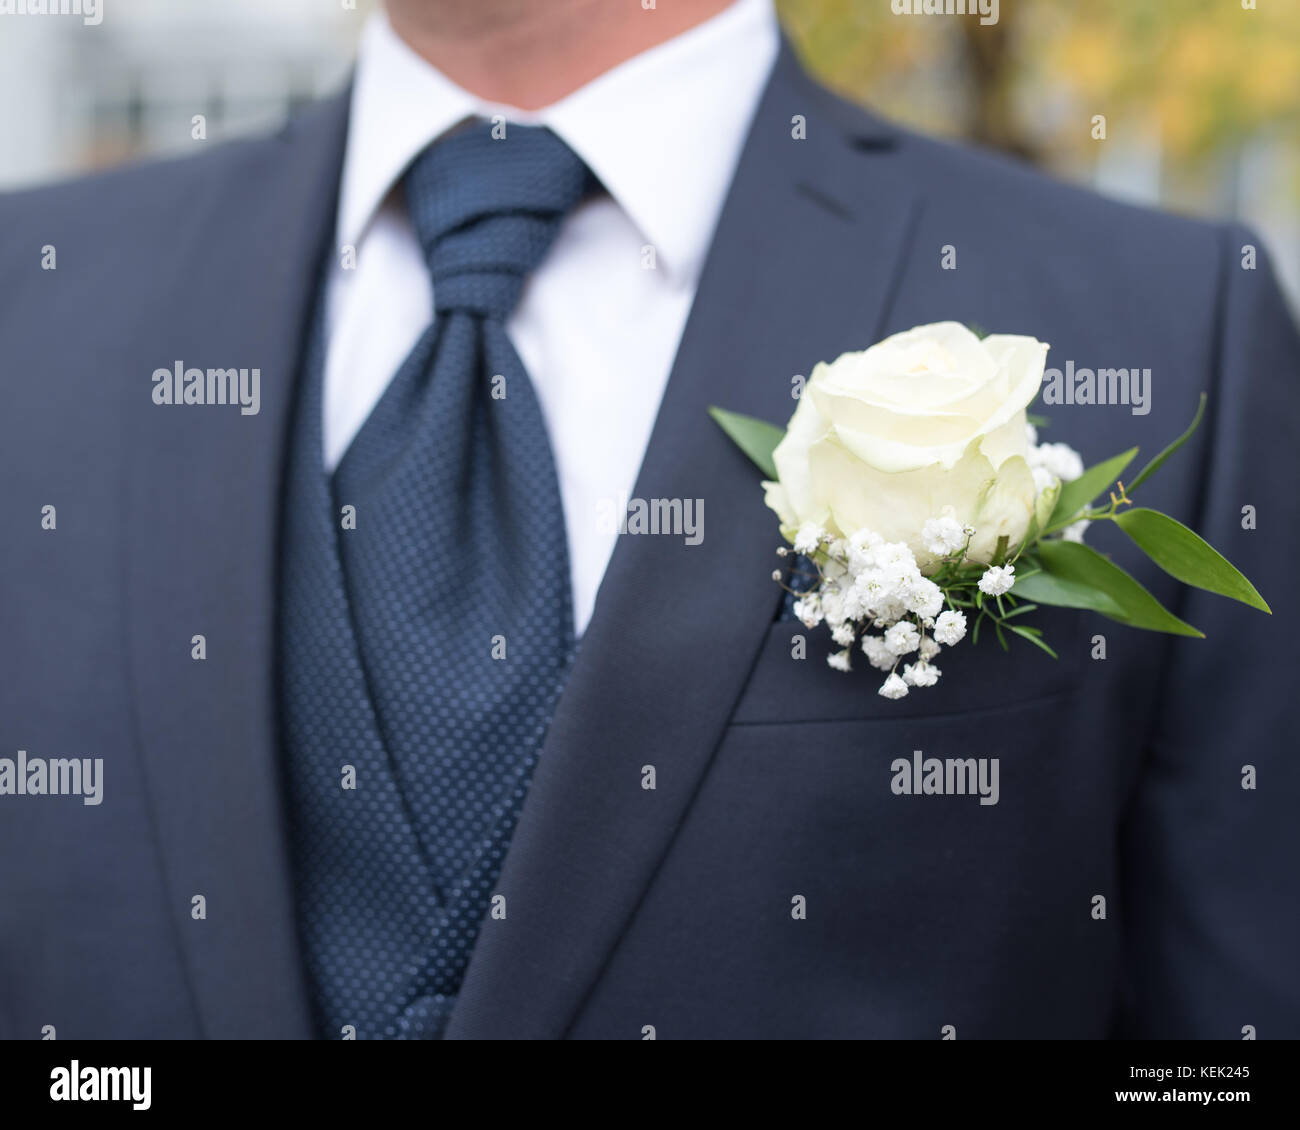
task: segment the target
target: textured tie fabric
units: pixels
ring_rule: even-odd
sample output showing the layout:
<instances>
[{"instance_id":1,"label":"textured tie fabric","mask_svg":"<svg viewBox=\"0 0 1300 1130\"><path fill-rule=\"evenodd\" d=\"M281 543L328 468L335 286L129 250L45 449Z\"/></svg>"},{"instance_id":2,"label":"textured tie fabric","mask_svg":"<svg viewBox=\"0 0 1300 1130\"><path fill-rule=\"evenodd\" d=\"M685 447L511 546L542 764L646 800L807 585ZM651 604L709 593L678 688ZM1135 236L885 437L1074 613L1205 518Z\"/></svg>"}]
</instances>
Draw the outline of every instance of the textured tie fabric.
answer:
<instances>
[{"instance_id":1,"label":"textured tie fabric","mask_svg":"<svg viewBox=\"0 0 1300 1130\"><path fill-rule=\"evenodd\" d=\"M511 125L501 138L476 124L434 144L417 159L403 181L408 209L431 271L436 314L329 480L321 466L320 406L323 347L318 314L293 446L286 513L281 634L282 703L300 930L320 1025L326 1037L437 1038L446 1025L479 929L508 928L508 907L492 903L493 888L574 648L565 526L556 471L537 397L504 328L527 277L543 258L567 213L595 186L587 167L549 130Z\"/></svg>"}]
</instances>

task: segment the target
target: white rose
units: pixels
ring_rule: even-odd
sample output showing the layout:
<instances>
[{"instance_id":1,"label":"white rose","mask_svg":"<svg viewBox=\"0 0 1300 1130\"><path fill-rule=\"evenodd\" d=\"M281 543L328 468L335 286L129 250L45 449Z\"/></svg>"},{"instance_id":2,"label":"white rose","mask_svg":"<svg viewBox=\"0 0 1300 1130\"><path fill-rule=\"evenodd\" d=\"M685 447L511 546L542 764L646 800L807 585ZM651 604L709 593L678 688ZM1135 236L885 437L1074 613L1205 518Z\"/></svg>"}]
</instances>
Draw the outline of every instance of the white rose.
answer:
<instances>
[{"instance_id":1,"label":"white rose","mask_svg":"<svg viewBox=\"0 0 1300 1130\"><path fill-rule=\"evenodd\" d=\"M1048 345L1028 336L992 335L981 340L959 323L941 322L893 335L863 352L849 353L814 368L785 436L773 454L780 483L765 483L767 505L778 514L787 540L803 522L814 522L834 536L847 537L862 527L909 546L923 570L936 559L925 547L922 531L927 519L946 514L975 529L968 556L979 562L991 561L1000 536L1014 549L1026 535L1037 502L1041 516L1054 500L1055 489L1039 495L1027 458L1029 452L1025 410L1040 388Z\"/></svg>"}]
</instances>

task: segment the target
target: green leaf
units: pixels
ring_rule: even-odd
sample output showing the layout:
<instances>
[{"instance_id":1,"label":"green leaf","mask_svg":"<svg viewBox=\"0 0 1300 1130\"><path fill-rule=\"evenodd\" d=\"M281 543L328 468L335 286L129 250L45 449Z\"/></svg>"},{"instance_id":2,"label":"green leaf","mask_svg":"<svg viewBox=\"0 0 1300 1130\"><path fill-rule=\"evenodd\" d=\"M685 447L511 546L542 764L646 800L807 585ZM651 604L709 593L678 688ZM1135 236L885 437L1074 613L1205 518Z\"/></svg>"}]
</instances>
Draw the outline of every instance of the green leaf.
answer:
<instances>
[{"instance_id":1,"label":"green leaf","mask_svg":"<svg viewBox=\"0 0 1300 1130\"><path fill-rule=\"evenodd\" d=\"M1014 617L1022 615L1036 610L1039 606L1033 603L1027 603L1017 606L1011 611L1006 613L1002 618L1004 623Z\"/></svg>"},{"instance_id":2,"label":"green leaf","mask_svg":"<svg viewBox=\"0 0 1300 1130\"><path fill-rule=\"evenodd\" d=\"M1137 508L1116 515L1114 520L1135 543L1164 571L1184 583L1240 601L1270 614L1271 609L1246 577L1196 533L1169 516L1148 508Z\"/></svg>"},{"instance_id":3,"label":"green leaf","mask_svg":"<svg viewBox=\"0 0 1300 1130\"><path fill-rule=\"evenodd\" d=\"M1077 479L1062 484L1060 493L1047 524L1047 533L1069 524L1077 514L1116 481L1139 451L1135 447L1088 469Z\"/></svg>"},{"instance_id":4,"label":"green leaf","mask_svg":"<svg viewBox=\"0 0 1300 1130\"><path fill-rule=\"evenodd\" d=\"M1193 435L1201 420L1206 406L1207 394L1202 391L1197 411L1192 422L1185 432L1153 458L1126 487L1126 494L1131 495L1141 483L1154 474L1167 459Z\"/></svg>"},{"instance_id":5,"label":"green leaf","mask_svg":"<svg viewBox=\"0 0 1300 1130\"><path fill-rule=\"evenodd\" d=\"M1048 417L1040 414L1028 412L1026 414L1026 421L1030 424L1039 429L1043 429L1049 427L1050 421Z\"/></svg>"},{"instance_id":6,"label":"green leaf","mask_svg":"<svg viewBox=\"0 0 1300 1130\"><path fill-rule=\"evenodd\" d=\"M783 429L757 418L727 411L717 407L709 407L709 414L746 455L755 463L768 479L776 480L778 476L772 457L773 451L786 434Z\"/></svg>"},{"instance_id":7,"label":"green leaf","mask_svg":"<svg viewBox=\"0 0 1300 1130\"><path fill-rule=\"evenodd\" d=\"M1108 559L1082 543L1060 541L1040 543L1037 550L1046 573L1063 580L1103 591L1120 607L1120 614L1102 613L1129 626L1180 635L1204 638L1204 634L1166 610L1140 583Z\"/></svg>"},{"instance_id":8,"label":"green leaf","mask_svg":"<svg viewBox=\"0 0 1300 1130\"><path fill-rule=\"evenodd\" d=\"M1013 588L1014 594L1019 598L1057 607L1077 608L1099 612L1112 618L1122 618L1123 610L1105 591L1044 572L1039 572L1029 576L1016 578Z\"/></svg>"},{"instance_id":9,"label":"green leaf","mask_svg":"<svg viewBox=\"0 0 1300 1130\"><path fill-rule=\"evenodd\" d=\"M1037 646L1049 654L1053 659L1059 659L1057 653L1039 637L1039 633L1022 626L1006 624L1007 629Z\"/></svg>"}]
</instances>

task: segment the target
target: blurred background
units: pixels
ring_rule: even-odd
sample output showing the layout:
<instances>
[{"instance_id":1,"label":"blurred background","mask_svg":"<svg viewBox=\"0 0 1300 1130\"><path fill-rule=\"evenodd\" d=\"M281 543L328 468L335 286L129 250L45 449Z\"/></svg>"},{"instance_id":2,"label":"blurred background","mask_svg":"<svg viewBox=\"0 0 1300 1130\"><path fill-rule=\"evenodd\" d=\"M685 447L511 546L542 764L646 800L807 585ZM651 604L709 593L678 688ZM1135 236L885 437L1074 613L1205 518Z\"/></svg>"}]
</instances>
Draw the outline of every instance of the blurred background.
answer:
<instances>
[{"instance_id":1,"label":"blurred background","mask_svg":"<svg viewBox=\"0 0 1300 1130\"><path fill-rule=\"evenodd\" d=\"M1256 228L1273 256L1293 303L1300 309L1300 0L1001 0L998 23L982 27L977 17L894 15L889 0L776 0L782 18L805 62L831 86L905 125L1002 149L1054 173L1118 197L1197 215L1242 219ZM373 2L365 0L103 0L103 22L88 27L78 16L0 15L0 191L138 157L189 150L193 115L205 115L208 141L274 128L296 106L345 82L354 41ZM1105 140L1094 138L1094 115L1105 115Z\"/></svg>"}]
</instances>

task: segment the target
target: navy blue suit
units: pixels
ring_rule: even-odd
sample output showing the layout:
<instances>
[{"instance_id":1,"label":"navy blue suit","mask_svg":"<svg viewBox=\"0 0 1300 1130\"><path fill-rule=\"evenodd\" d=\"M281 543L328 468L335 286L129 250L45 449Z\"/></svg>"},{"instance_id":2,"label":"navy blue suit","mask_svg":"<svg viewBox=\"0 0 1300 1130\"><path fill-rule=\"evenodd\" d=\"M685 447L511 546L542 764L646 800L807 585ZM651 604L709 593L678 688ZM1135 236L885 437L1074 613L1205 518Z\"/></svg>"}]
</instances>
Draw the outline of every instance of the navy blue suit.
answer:
<instances>
[{"instance_id":1,"label":"navy blue suit","mask_svg":"<svg viewBox=\"0 0 1300 1130\"><path fill-rule=\"evenodd\" d=\"M447 1036L617 1038L822 1037L1043 1037L1300 1035L1298 754L1294 727L1300 343L1266 262L1243 270L1244 229L1165 216L1104 200L1005 161L908 134L839 101L800 72L784 47L740 159L634 495L705 499L705 538L622 536L553 722L499 883L510 915L484 924ZM309 316L331 238L348 103L340 97L309 109L278 136L0 198L0 756L103 757L104 800L0 796L0 1036L35 1039L51 1023L62 1037L305 1037L311 1030L294 916L276 702L276 607L285 453ZM1100 529L1095 540L1209 639L1174 639L1063 609L1039 614L1060 662L1024 644L1004 655L990 638L945 654L941 684L894 703L876 695L877 673L829 671L824 634L781 618L781 593L770 577L778 535L752 466L705 414L715 404L784 423L792 411L791 376L902 328L950 319L1051 342L1050 364L1151 367L1153 408L1058 406L1048 432L1095 461L1137 443L1148 456L1183 429L1205 389L1210 413L1195 439L1144 490L1147 502L1198 529L1256 582L1275 615L1183 589ZM261 368L261 411L153 404L151 373L175 363ZM934 757L999 757L1000 801L893 795L890 763L917 750ZM44 246L56 247L57 270L40 269ZM193 635L206 636L206 659L191 659Z\"/></svg>"}]
</instances>

